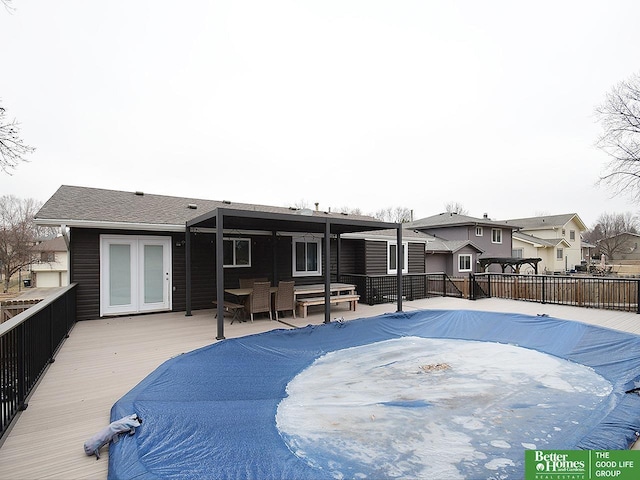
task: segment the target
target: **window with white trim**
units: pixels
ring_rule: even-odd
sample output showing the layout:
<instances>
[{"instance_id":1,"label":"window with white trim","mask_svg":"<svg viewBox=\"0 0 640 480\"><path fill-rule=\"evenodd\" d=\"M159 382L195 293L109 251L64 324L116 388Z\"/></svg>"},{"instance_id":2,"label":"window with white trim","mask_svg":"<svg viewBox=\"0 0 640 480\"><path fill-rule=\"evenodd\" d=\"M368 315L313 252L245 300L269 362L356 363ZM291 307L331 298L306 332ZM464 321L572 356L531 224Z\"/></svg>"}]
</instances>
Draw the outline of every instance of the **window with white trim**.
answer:
<instances>
[{"instance_id":1,"label":"window with white trim","mask_svg":"<svg viewBox=\"0 0 640 480\"><path fill-rule=\"evenodd\" d=\"M397 274L397 242L388 242L387 247L387 266L388 274ZM402 244L402 264L401 269L402 273L408 273L408 244L404 242Z\"/></svg>"},{"instance_id":2,"label":"window with white trim","mask_svg":"<svg viewBox=\"0 0 640 480\"><path fill-rule=\"evenodd\" d=\"M502 242L502 229L494 228L492 230L492 243L496 243L501 244Z\"/></svg>"},{"instance_id":3,"label":"window with white trim","mask_svg":"<svg viewBox=\"0 0 640 480\"><path fill-rule=\"evenodd\" d=\"M292 254L293 276L320 276L322 272L322 260L321 247L322 243L321 239L312 239L301 237L294 237L292 241L293 243Z\"/></svg>"},{"instance_id":4,"label":"window with white trim","mask_svg":"<svg viewBox=\"0 0 640 480\"><path fill-rule=\"evenodd\" d=\"M570 230L569 235L571 241L575 241L576 237L575 232L575 230Z\"/></svg>"},{"instance_id":5,"label":"window with white trim","mask_svg":"<svg viewBox=\"0 0 640 480\"><path fill-rule=\"evenodd\" d=\"M475 229L475 234L478 238L479 237L483 236L483 227L481 226L476 226Z\"/></svg>"},{"instance_id":6,"label":"window with white trim","mask_svg":"<svg viewBox=\"0 0 640 480\"><path fill-rule=\"evenodd\" d=\"M562 260L563 258L563 248L557 248L556 253L556 259L558 260Z\"/></svg>"},{"instance_id":7,"label":"window with white trim","mask_svg":"<svg viewBox=\"0 0 640 480\"><path fill-rule=\"evenodd\" d=\"M473 269L471 269L472 261L472 255L470 254L459 254L458 259L459 264L458 268L459 272L469 272Z\"/></svg>"},{"instance_id":8,"label":"window with white trim","mask_svg":"<svg viewBox=\"0 0 640 480\"><path fill-rule=\"evenodd\" d=\"M512 250L512 257L515 258L523 258L523 248L517 248Z\"/></svg>"},{"instance_id":9,"label":"window with white trim","mask_svg":"<svg viewBox=\"0 0 640 480\"><path fill-rule=\"evenodd\" d=\"M223 241L223 263L224 267L251 267L251 243L250 239L244 238L225 238Z\"/></svg>"}]
</instances>

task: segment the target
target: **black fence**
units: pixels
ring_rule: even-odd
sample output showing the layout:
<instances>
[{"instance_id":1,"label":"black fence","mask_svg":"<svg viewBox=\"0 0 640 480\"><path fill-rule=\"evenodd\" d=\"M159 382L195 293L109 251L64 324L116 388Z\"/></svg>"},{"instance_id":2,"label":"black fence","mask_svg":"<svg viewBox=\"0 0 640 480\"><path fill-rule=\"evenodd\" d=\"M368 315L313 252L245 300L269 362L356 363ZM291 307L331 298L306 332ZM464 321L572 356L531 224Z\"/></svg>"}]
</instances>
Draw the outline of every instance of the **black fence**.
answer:
<instances>
[{"instance_id":1,"label":"black fence","mask_svg":"<svg viewBox=\"0 0 640 480\"><path fill-rule=\"evenodd\" d=\"M552 275L527 275L492 273L482 273L470 275L470 299L476 299L491 297L534 302L603 309L626 311L640 313L640 280L635 279L608 277L597 277L577 275L566 276Z\"/></svg>"},{"instance_id":2,"label":"black fence","mask_svg":"<svg viewBox=\"0 0 640 480\"><path fill-rule=\"evenodd\" d=\"M403 299L409 301L436 296L451 296L460 298L464 297L462 291L453 280L443 273L434 273L432 274L405 274L402 278L402 291ZM344 274L340 276L340 281L356 285L356 290L360 297L360 302L371 305L385 303L391 303L397 301L397 275L374 275Z\"/></svg>"},{"instance_id":3,"label":"black fence","mask_svg":"<svg viewBox=\"0 0 640 480\"><path fill-rule=\"evenodd\" d=\"M4 435L11 422L21 410L27 408L26 400L48 365L54 361L54 357L76 320L76 291L74 283L54 296L49 297L0 325L0 438Z\"/></svg>"}]
</instances>

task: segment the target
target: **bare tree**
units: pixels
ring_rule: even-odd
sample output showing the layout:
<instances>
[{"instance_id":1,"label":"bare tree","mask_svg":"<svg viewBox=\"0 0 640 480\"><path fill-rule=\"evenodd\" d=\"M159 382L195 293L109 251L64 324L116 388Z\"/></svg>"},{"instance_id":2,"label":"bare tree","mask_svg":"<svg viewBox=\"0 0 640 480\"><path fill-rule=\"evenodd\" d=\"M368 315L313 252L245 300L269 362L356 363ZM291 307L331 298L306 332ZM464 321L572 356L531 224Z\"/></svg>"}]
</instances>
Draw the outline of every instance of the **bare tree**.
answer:
<instances>
[{"instance_id":1,"label":"bare tree","mask_svg":"<svg viewBox=\"0 0 640 480\"><path fill-rule=\"evenodd\" d=\"M22 269L33 263L35 253L32 248L40 232L34 223L33 219L41 205L33 199L20 199L12 195L0 197L0 268L3 275L3 292L8 292L11 277Z\"/></svg>"},{"instance_id":2,"label":"bare tree","mask_svg":"<svg viewBox=\"0 0 640 480\"><path fill-rule=\"evenodd\" d=\"M10 170L16 167L19 163L27 161L26 155L33 152L35 149L25 144L20 137L20 129L19 124L15 119L11 121L6 119L6 110L0 105L0 169L5 173L10 174Z\"/></svg>"},{"instance_id":3,"label":"bare tree","mask_svg":"<svg viewBox=\"0 0 640 480\"><path fill-rule=\"evenodd\" d=\"M445 211L448 213L453 213L463 215L467 215L469 214L468 210L465 209L461 203L457 202L449 202L445 204Z\"/></svg>"},{"instance_id":4,"label":"bare tree","mask_svg":"<svg viewBox=\"0 0 640 480\"><path fill-rule=\"evenodd\" d=\"M1 0L1 2L4 6L6 10L10 13L12 13L15 9L16 8L11 5L12 1L13 0Z\"/></svg>"},{"instance_id":5,"label":"bare tree","mask_svg":"<svg viewBox=\"0 0 640 480\"><path fill-rule=\"evenodd\" d=\"M379 220L383 221L401 223L405 223L411 221L412 213L411 215L411 210L405 207L401 207L389 207L385 209L378 210L373 216Z\"/></svg>"},{"instance_id":6,"label":"bare tree","mask_svg":"<svg viewBox=\"0 0 640 480\"><path fill-rule=\"evenodd\" d=\"M585 239L598 245L600 252L605 254L609 259L626 249L627 238L620 234L629 233L637 233L639 226L638 218L630 212L624 213L604 213L599 216L594 227L585 235Z\"/></svg>"},{"instance_id":7,"label":"bare tree","mask_svg":"<svg viewBox=\"0 0 640 480\"><path fill-rule=\"evenodd\" d=\"M600 180L609 186L617 193L623 193L635 199L640 199L640 74L635 74L629 79L621 82L614 87L607 95L604 102L596 109L596 115L603 128L603 132L597 143L598 147L609 155L610 159Z\"/></svg>"}]
</instances>

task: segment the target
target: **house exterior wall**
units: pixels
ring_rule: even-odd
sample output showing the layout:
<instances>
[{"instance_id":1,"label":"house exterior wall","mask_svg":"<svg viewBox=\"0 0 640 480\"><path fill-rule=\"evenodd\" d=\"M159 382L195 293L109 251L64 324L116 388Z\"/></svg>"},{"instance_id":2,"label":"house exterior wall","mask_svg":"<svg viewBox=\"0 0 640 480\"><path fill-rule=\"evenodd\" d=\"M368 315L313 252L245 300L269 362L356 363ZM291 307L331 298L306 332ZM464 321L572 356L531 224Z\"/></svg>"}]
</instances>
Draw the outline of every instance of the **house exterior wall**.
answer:
<instances>
[{"instance_id":1,"label":"house exterior wall","mask_svg":"<svg viewBox=\"0 0 640 480\"><path fill-rule=\"evenodd\" d=\"M186 253L184 233L175 233L72 228L70 232L71 241L70 260L70 280L77 283L77 320L97 319L100 315L100 236L104 234L159 236L170 236L172 241L172 311L186 311ZM251 267L225 267L225 288L238 287L240 278L266 277L270 279L274 285L280 280L292 280L292 237L285 235L275 237L266 235L241 235L251 239ZM198 233L191 236L191 261L192 306L193 310L210 308L216 293L215 244L215 234ZM354 241L342 240L341 245L341 273L363 273L367 246L365 241ZM386 242L374 242L370 245L373 259L380 259L380 255L385 255L382 264L386 275ZM316 276L294 277L297 284L319 283L322 277ZM332 240L331 257L330 263L332 274L337 272L337 258L335 240Z\"/></svg>"},{"instance_id":2,"label":"house exterior wall","mask_svg":"<svg viewBox=\"0 0 640 480\"><path fill-rule=\"evenodd\" d=\"M549 259L547 258L551 252L547 252L547 250L553 250L548 248L540 248L522 241L517 238L513 238L513 249L522 249L522 258L540 258L543 260L538 263L538 273L542 274L549 263ZM523 265L519 273L523 274L535 273L532 267L528 265Z\"/></svg>"},{"instance_id":3,"label":"house exterior wall","mask_svg":"<svg viewBox=\"0 0 640 480\"><path fill-rule=\"evenodd\" d=\"M574 218L563 227L550 227L547 229L529 229L523 228L521 232L527 234L543 239L563 239L571 246L561 245L557 246L563 249L563 259L557 259L557 248L546 248L544 255L536 255L543 259L545 266L539 265L539 272L546 270L550 272L563 272L566 270L573 270L576 266L580 265L582 260L581 237L581 230ZM573 231L573 239L571 238ZM552 250L552 253L548 252Z\"/></svg>"},{"instance_id":4,"label":"house exterior wall","mask_svg":"<svg viewBox=\"0 0 640 480\"><path fill-rule=\"evenodd\" d=\"M479 257L478 251L470 246L466 246L453 253L450 260L450 269L451 273L447 272L446 273L451 276L458 277L468 276L469 274L477 271L477 261ZM459 262L460 255L471 255L471 260L470 265L471 271L465 270L461 270Z\"/></svg>"},{"instance_id":5,"label":"house exterior wall","mask_svg":"<svg viewBox=\"0 0 640 480\"><path fill-rule=\"evenodd\" d=\"M449 275L453 272L452 271L451 254L437 253L429 253L426 257L426 273L445 273Z\"/></svg>"},{"instance_id":6,"label":"house exterior wall","mask_svg":"<svg viewBox=\"0 0 640 480\"><path fill-rule=\"evenodd\" d=\"M512 257L512 230L508 228L501 228L488 225L477 225L482 230L481 235L477 235L476 229L475 225L463 225L461 226L420 228L419 230L442 239L452 241L469 241L483 251L477 258L500 257ZM492 231L494 228L501 231L501 243L494 243ZM502 272L500 266L496 265L489 266L489 271ZM474 272L479 270L474 265Z\"/></svg>"}]
</instances>

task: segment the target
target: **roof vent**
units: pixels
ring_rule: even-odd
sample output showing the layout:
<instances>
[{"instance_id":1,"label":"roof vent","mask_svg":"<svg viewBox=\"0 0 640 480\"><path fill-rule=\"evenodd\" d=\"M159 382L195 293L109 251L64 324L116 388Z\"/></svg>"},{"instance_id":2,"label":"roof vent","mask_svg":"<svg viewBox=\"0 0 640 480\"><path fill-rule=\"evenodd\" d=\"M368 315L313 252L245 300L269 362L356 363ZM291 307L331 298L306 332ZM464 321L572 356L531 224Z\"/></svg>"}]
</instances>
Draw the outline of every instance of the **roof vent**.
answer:
<instances>
[{"instance_id":1,"label":"roof vent","mask_svg":"<svg viewBox=\"0 0 640 480\"><path fill-rule=\"evenodd\" d=\"M222 203L227 204L231 204L231 201L225 200L223 200Z\"/></svg>"},{"instance_id":2,"label":"roof vent","mask_svg":"<svg viewBox=\"0 0 640 480\"><path fill-rule=\"evenodd\" d=\"M188 208L191 209L196 209L198 208L197 205L198 204L188 204Z\"/></svg>"},{"instance_id":3,"label":"roof vent","mask_svg":"<svg viewBox=\"0 0 640 480\"><path fill-rule=\"evenodd\" d=\"M140 191L136 191L135 194L137 196L144 196L144 192Z\"/></svg>"}]
</instances>

